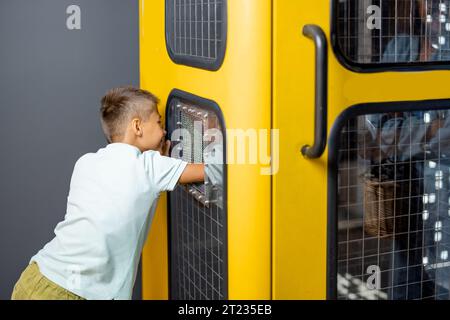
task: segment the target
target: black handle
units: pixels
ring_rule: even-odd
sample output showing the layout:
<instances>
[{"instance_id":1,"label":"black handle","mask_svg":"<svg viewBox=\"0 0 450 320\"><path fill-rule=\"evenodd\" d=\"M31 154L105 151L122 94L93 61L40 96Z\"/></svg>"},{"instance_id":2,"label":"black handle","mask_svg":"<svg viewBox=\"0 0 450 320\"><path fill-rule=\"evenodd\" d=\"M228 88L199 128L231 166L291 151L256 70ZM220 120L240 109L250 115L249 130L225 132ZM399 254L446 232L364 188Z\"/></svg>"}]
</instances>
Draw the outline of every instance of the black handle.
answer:
<instances>
[{"instance_id":1,"label":"black handle","mask_svg":"<svg viewBox=\"0 0 450 320\"><path fill-rule=\"evenodd\" d=\"M320 158L326 148L327 138L327 123L328 75L328 46L326 36L322 29L316 25L305 25L303 29L303 35L313 40L315 44L315 54L316 58L315 65L315 125L314 142L313 146L306 145L302 147L301 151L304 156L310 159Z\"/></svg>"}]
</instances>

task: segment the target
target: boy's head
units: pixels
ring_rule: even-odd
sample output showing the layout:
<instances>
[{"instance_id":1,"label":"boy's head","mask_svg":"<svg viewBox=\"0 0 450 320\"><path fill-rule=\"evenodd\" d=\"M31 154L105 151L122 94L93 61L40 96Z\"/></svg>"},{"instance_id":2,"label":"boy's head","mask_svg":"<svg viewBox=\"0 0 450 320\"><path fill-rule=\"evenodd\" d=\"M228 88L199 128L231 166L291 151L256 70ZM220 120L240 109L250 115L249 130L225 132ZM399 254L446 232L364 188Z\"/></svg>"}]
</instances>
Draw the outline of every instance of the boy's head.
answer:
<instances>
[{"instance_id":1,"label":"boy's head","mask_svg":"<svg viewBox=\"0 0 450 320\"><path fill-rule=\"evenodd\" d=\"M143 152L149 150L160 150L162 144L166 133L162 127L161 122L161 118L157 109L159 99L148 91L132 87L120 87L109 90L105 96L101 99L101 119L102 127L106 137L110 143L119 142L127 143L136 146Z\"/></svg>"}]
</instances>

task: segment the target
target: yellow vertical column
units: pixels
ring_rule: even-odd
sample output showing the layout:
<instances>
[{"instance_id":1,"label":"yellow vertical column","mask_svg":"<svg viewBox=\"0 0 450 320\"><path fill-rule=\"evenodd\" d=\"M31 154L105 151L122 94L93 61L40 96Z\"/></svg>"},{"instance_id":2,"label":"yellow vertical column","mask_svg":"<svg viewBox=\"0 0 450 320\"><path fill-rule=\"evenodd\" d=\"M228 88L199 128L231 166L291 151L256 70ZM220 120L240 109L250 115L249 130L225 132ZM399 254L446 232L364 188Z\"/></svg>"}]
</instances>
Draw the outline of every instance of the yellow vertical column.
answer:
<instances>
[{"instance_id":1,"label":"yellow vertical column","mask_svg":"<svg viewBox=\"0 0 450 320\"><path fill-rule=\"evenodd\" d=\"M142 0L140 4L140 53L141 87L150 90L161 99L160 111L163 115L168 95L175 88L215 101L223 112L227 129L237 129L246 133L255 132L258 137L260 130L271 130L271 0L228 0L228 25L227 48L223 65L218 71L213 72L176 64L172 62L167 54L165 40L164 1ZM228 243L228 298L233 299L269 299L271 295L271 176L261 175L261 169L267 168L268 163L247 163L243 164L228 164L228 211L227 215ZM144 299L168 299L168 273L167 216L166 197L162 196L143 255L143 283ZM231 134L228 143L236 147L240 142ZM247 147L246 158L249 156ZM236 158L229 161L236 162Z\"/></svg>"},{"instance_id":2,"label":"yellow vertical column","mask_svg":"<svg viewBox=\"0 0 450 320\"><path fill-rule=\"evenodd\" d=\"M292 1L274 0L274 53L273 100L274 128L280 129L280 164L279 173L274 176L273 197L273 299L324 299L326 295L326 274L327 188L327 152L320 159L308 160L303 157L300 151L303 145L312 145L314 137L315 83L314 73L315 53L314 43L302 35L302 29L305 24L317 24L329 35L329 1L312 1L306 0Z\"/></svg>"}]
</instances>

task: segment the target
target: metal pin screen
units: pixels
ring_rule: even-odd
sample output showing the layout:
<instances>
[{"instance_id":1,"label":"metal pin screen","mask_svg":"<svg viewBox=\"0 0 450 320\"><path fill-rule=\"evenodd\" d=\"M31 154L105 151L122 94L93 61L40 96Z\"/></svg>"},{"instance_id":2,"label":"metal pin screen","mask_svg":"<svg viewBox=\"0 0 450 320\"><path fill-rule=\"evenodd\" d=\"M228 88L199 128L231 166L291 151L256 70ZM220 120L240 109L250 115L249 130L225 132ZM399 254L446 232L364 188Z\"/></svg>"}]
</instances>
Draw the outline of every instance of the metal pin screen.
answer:
<instances>
[{"instance_id":1,"label":"metal pin screen","mask_svg":"<svg viewBox=\"0 0 450 320\"><path fill-rule=\"evenodd\" d=\"M223 145L218 144L216 140L204 140L209 131L216 132L224 132L216 113L185 101L173 99L170 105L169 119L171 129L180 130L178 134L174 132L170 132L173 144L172 154L190 163L205 163L206 169L205 183L183 185L179 185L169 196L170 260L170 290L172 299L181 300L218 300L227 298L227 255L226 214L224 179L224 158L216 164L210 162L209 158L213 150L221 158ZM215 143L214 149L208 148L209 143Z\"/></svg>"}]
</instances>

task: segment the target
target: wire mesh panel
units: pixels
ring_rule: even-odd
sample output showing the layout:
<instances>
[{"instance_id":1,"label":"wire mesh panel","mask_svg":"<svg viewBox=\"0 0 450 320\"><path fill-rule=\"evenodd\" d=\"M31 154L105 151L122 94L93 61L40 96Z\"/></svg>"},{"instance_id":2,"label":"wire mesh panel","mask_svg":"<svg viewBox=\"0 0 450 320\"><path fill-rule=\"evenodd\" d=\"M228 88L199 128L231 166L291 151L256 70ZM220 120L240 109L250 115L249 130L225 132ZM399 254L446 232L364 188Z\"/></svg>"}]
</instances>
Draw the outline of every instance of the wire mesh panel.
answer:
<instances>
[{"instance_id":1,"label":"wire mesh panel","mask_svg":"<svg viewBox=\"0 0 450 320\"><path fill-rule=\"evenodd\" d=\"M337 42L339 54L343 55L345 59L357 64L390 64L434 62L450 62L450 0L340 0L335 3L336 12L335 25Z\"/></svg>"},{"instance_id":2,"label":"wire mesh panel","mask_svg":"<svg viewBox=\"0 0 450 320\"><path fill-rule=\"evenodd\" d=\"M397 112L359 116L350 119L341 131L338 148L337 189L337 294L339 299L449 299L450 274L450 113L447 109L431 111Z\"/></svg>"},{"instance_id":3,"label":"wire mesh panel","mask_svg":"<svg viewBox=\"0 0 450 320\"><path fill-rule=\"evenodd\" d=\"M170 55L175 62L203 68L217 70L222 63L225 52L226 40L227 0L166 0L166 37Z\"/></svg>"},{"instance_id":4,"label":"wire mesh panel","mask_svg":"<svg viewBox=\"0 0 450 320\"><path fill-rule=\"evenodd\" d=\"M212 110L204 108L181 99L171 99L168 116L169 130L173 144L171 155L191 163L205 163L205 183L185 185L179 185L169 196L170 254L170 291L172 299L194 300L227 299L227 282L226 209L224 181L225 177L224 156L223 127L218 114Z\"/></svg>"}]
</instances>

